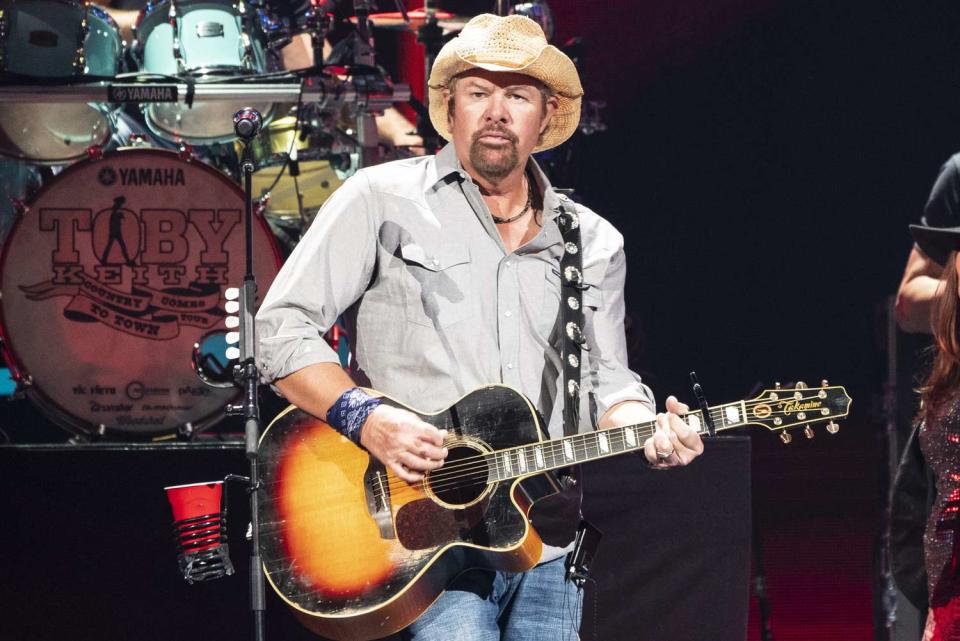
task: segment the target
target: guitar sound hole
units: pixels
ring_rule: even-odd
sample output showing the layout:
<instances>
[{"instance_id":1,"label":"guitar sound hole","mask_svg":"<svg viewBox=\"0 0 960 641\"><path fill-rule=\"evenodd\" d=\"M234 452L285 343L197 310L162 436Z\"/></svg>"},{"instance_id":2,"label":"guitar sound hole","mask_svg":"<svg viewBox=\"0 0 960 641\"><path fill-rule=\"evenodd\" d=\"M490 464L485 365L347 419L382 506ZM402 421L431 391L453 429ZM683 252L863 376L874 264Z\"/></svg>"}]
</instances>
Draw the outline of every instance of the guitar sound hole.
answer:
<instances>
[{"instance_id":1,"label":"guitar sound hole","mask_svg":"<svg viewBox=\"0 0 960 641\"><path fill-rule=\"evenodd\" d=\"M452 505L461 505L471 503L481 496L487 488L488 480L488 468L481 451L471 447L461 446L455 446L450 449L442 467L432 473L429 478L430 489L443 502Z\"/></svg>"}]
</instances>

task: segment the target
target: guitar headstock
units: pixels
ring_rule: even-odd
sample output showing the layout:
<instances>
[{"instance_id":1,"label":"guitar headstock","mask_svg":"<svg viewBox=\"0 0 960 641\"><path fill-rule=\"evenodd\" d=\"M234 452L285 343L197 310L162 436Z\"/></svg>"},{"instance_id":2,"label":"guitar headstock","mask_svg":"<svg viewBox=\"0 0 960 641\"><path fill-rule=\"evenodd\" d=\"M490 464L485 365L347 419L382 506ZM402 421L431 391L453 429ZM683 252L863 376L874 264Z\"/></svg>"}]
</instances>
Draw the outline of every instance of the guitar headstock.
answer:
<instances>
[{"instance_id":1,"label":"guitar headstock","mask_svg":"<svg viewBox=\"0 0 960 641\"><path fill-rule=\"evenodd\" d=\"M811 387L799 380L793 387L782 387L778 382L773 389L766 389L754 398L745 402L746 417L744 422L763 426L771 431L780 433L781 440L785 443L790 443L792 439L789 429L804 426L804 433L807 438L814 438L813 424L825 422L828 433L835 434L839 431L838 420L847 416L852 400L843 386L832 386L824 379L819 387Z\"/></svg>"}]
</instances>

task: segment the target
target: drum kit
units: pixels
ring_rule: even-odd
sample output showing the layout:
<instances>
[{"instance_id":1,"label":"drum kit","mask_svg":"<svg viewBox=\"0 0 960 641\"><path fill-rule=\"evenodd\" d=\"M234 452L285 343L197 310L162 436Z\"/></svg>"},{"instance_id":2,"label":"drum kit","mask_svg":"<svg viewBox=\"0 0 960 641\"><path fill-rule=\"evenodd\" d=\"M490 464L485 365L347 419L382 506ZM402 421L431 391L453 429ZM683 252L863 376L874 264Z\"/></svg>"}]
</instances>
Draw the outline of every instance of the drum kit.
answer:
<instances>
[{"instance_id":1,"label":"drum kit","mask_svg":"<svg viewBox=\"0 0 960 641\"><path fill-rule=\"evenodd\" d=\"M321 205L360 165L387 159L377 143L373 116L395 102L407 102L410 87L390 82L372 63L371 27L416 30L425 26L451 33L467 19L432 9L391 14L369 14L369 2L354 1L354 61L358 70L318 66L294 72L282 69L282 51L294 38L306 36L318 61L331 25L331 0L308 0L291 19L278 19L266 0L153 0L139 14L132 42L126 43L109 12L84 0L0 0L0 299L2 352L20 396L31 400L42 413L78 441L112 438L134 440L191 437L224 418L224 408L238 396L226 354L226 288L238 286L244 274L243 193L238 184L240 153L231 118L240 107L253 107L261 113L265 127L251 149L257 168L252 180L258 211L253 229L256 279L262 296L276 275L284 255L300 237Z\"/></svg>"}]
</instances>

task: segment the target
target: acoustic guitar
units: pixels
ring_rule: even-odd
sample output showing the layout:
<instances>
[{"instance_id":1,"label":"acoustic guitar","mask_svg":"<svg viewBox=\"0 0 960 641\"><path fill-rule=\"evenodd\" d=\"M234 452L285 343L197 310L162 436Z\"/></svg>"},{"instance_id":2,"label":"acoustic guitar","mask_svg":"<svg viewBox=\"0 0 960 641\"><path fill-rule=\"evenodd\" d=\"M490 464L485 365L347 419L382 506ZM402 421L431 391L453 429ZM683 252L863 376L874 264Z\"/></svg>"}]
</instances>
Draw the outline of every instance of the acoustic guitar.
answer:
<instances>
[{"instance_id":1,"label":"acoustic guitar","mask_svg":"<svg viewBox=\"0 0 960 641\"><path fill-rule=\"evenodd\" d=\"M447 431L448 456L443 465L416 484L408 484L321 420L291 406L271 423L261 440L261 552L268 582L307 627L322 636L343 641L382 638L409 625L440 596L451 580L468 567L519 572L533 567L541 557L542 542L527 516L533 500L520 481L572 465L640 450L655 428L654 421L549 440L536 410L524 396L508 386L492 385L472 391L442 411L425 414L386 397L383 402L412 411L428 423ZM768 389L753 399L707 408L717 431L753 425L778 432L788 442L788 429L803 425L810 436L813 423L828 422L827 430L837 432L837 419L847 416L851 400L843 386L823 386ZM701 411L692 411L683 419L702 434L708 433Z\"/></svg>"}]
</instances>

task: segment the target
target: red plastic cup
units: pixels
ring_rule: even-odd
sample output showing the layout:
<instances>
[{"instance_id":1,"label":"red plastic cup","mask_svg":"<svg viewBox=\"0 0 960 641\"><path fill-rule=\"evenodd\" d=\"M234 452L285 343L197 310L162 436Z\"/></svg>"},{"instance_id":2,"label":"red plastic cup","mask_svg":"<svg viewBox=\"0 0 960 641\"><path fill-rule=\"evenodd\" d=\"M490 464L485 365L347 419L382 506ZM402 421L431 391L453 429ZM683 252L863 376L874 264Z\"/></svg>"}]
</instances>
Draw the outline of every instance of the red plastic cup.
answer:
<instances>
[{"instance_id":1,"label":"red plastic cup","mask_svg":"<svg viewBox=\"0 0 960 641\"><path fill-rule=\"evenodd\" d=\"M174 521L178 521L221 513L223 481L217 481L164 487L172 509Z\"/></svg>"},{"instance_id":2,"label":"red plastic cup","mask_svg":"<svg viewBox=\"0 0 960 641\"><path fill-rule=\"evenodd\" d=\"M221 544L220 537L223 525L222 505L223 481L218 481L165 487L167 497L172 509L175 532L185 552L195 553L215 548Z\"/></svg>"}]
</instances>

